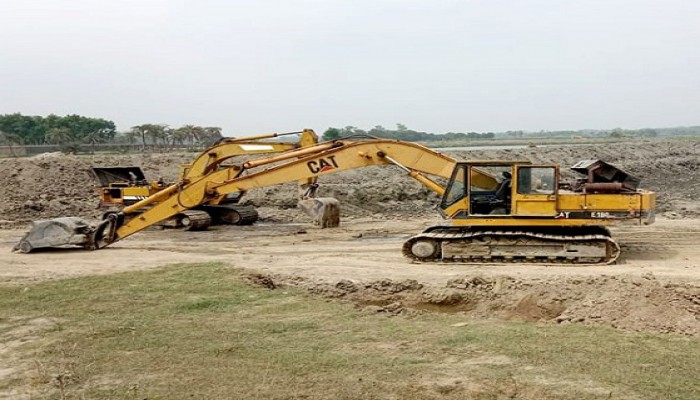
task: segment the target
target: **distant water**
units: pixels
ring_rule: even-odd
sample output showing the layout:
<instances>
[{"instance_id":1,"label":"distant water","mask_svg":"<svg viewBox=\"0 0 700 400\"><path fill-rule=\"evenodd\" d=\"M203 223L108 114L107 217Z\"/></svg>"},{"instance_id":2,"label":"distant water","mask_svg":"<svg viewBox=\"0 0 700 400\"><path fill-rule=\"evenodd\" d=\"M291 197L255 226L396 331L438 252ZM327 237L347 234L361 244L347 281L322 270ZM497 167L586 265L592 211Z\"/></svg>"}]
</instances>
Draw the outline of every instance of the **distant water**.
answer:
<instances>
[{"instance_id":1,"label":"distant water","mask_svg":"<svg viewBox=\"0 0 700 400\"><path fill-rule=\"evenodd\" d=\"M529 147L528 145L483 145L479 146L473 146L451 147L437 147L431 149L438 151L458 151L487 150L506 150L525 149ZM545 147L567 147L578 146L581 144L543 144L541 145L537 145L538 148Z\"/></svg>"}]
</instances>

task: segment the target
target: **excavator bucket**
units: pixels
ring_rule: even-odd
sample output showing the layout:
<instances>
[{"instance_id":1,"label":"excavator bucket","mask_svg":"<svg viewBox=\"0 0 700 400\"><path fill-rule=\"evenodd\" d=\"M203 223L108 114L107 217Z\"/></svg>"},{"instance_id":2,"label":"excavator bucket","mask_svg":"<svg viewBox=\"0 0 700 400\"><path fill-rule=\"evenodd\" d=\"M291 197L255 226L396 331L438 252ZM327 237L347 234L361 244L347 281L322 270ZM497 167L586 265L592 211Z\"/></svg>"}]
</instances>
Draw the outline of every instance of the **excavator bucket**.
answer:
<instances>
[{"instance_id":1,"label":"excavator bucket","mask_svg":"<svg viewBox=\"0 0 700 400\"><path fill-rule=\"evenodd\" d=\"M35 221L32 228L20 241L12 250L24 253L28 253L36 249L69 245L85 247L90 247L93 240L92 235L96 228L94 225L78 217L64 217L55 219Z\"/></svg>"},{"instance_id":2,"label":"excavator bucket","mask_svg":"<svg viewBox=\"0 0 700 400\"><path fill-rule=\"evenodd\" d=\"M316 198L301 200L298 201L298 206L301 210L312 218L314 223L322 228L338 227L340 223L340 208L338 199L328 197L330 198Z\"/></svg>"}]
</instances>

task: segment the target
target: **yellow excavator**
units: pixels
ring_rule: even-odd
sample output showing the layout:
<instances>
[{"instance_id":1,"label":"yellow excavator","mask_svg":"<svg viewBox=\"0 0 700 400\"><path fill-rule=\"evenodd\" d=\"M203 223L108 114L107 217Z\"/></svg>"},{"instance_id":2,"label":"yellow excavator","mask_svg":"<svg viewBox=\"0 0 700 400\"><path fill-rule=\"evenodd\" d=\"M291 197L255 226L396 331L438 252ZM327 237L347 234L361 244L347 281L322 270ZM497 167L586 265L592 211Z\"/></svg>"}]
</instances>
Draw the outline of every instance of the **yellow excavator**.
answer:
<instances>
[{"instance_id":1,"label":"yellow excavator","mask_svg":"<svg viewBox=\"0 0 700 400\"><path fill-rule=\"evenodd\" d=\"M281 152L318 144L318 138L313 130L306 129L298 132L274 133L238 138L225 138L201 153L191 163L181 165L178 181L198 179L220 168L231 158L242 155L255 155ZM98 207L106 210L104 217L126 206L130 206L159 192L168 186L162 179L155 181L148 181L140 167L99 167L91 168L91 172L100 185L98 192L100 199ZM238 204L245 192L229 193L215 204L205 203L180 213L160 224L171 227L181 227L187 230L204 230L211 224L249 225L258 220L258 212L253 206ZM298 136L298 141L269 141L269 139L292 135ZM301 184L313 184L313 180Z\"/></svg>"},{"instance_id":2,"label":"yellow excavator","mask_svg":"<svg viewBox=\"0 0 700 400\"><path fill-rule=\"evenodd\" d=\"M206 204L216 204L228 194L300 180L314 180L323 175L370 166L393 165L442 197L438 208L449 224L431 227L406 241L402 249L405 256L418 261L454 261L471 263L514 262L589 264L606 264L614 262L619 257L620 247L611 237L606 226L625 221L646 224L654 222L655 193L638 188L639 180L600 160L584 160L572 168L584 176L572 183L560 181L559 165L532 164L526 161L460 161L414 143L365 137L351 137L284 152L273 156L256 159L181 181L117 213L111 214L97 226L76 218L66 224L62 244L72 244L94 249L102 248L184 211ZM313 208L321 225L334 226L338 216L327 208L337 211L337 200L316 198ZM43 242L32 239L32 231L43 229L36 226L15 248L26 253L37 247L46 247ZM46 221L49 228L57 228L57 220ZM148 207L145 212L133 213Z\"/></svg>"}]
</instances>

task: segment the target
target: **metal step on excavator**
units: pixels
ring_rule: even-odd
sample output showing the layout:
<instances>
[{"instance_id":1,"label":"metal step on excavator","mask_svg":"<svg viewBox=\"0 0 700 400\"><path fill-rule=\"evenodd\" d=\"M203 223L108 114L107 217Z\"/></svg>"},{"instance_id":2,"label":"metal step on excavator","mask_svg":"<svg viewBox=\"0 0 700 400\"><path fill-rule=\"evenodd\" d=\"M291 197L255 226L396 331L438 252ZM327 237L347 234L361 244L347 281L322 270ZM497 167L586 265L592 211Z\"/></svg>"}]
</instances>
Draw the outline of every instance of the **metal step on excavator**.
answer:
<instances>
[{"instance_id":1,"label":"metal step on excavator","mask_svg":"<svg viewBox=\"0 0 700 400\"><path fill-rule=\"evenodd\" d=\"M351 137L318 144L248 161L242 164L218 169L195 179L183 180L117 213L107 215L105 220L96 225L78 224L73 236L65 236L66 243L94 249L103 248L157 223L204 204L216 204L218 199L229 194L295 181L308 185L308 198L299 207L313 213L315 221L323 227L338 226L338 200L315 198L316 180L324 175L370 166L393 166L440 196L439 211L449 224L433 227L407 240L403 247L404 256L418 262L497 263L502 262L561 264L611 264L619 258L620 248L606 227L620 223L650 224L654 222L655 193L638 188L639 180L602 161L586 160L571 168L585 176L574 182L561 181L558 165L502 160L459 161L414 143L368 137ZM35 248L31 231L24 240L29 245L18 244L19 250ZM434 178L442 178L448 183L443 186ZM135 217L134 211L146 209Z\"/></svg>"}]
</instances>

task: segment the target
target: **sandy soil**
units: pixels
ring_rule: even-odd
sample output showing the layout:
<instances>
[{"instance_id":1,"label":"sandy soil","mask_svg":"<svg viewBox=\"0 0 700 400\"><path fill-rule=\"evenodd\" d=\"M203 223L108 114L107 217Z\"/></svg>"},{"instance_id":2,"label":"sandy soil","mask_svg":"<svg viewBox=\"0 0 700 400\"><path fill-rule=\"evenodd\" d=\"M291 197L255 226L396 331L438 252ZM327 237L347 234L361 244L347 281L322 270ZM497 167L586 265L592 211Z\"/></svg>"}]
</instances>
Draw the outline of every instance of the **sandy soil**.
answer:
<instances>
[{"instance_id":1,"label":"sandy soil","mask_svg":"<svg viewBox=\"0 0 700 400\"><path fill-rule=\"evenodd\" d=\"M651 226L625 226L614 229L614 235L622 245L623 255L617 266L556 266L505 264L483 265L414 263L400 254L401 243L409 236L436 222L432 219L397 219L380 221L364 218L344 220L340 228L322 230L306 224L259 224L248 227L216 227L206 232L188 232L172 230L149 230L100 251L52 250L25 255L11 253L10 248L23 235L21 230L0 230L0 284L18 286L51 279L145 269L180 262L222 261L252 271L253 280L267 286L296 285L325 296L347 299L361 305L375 307L377 312L401 313L417 309L470 312L475 317L513 317L562 323L585 323L610 325L626 329L700 335L700 236L700 219L662 220Z\"/></svg>"},{"instance_id":2,"label":"sandy soil","mask_svg":"<svg viewBox=\"0 0 700 400\"><path fill-rule=\"evenodd\" d=\"M438 221L434 219L393 220L383 221L360 218L343 221L340 228L322 229L303 223L273 224L258 224L244 227L216 226L205 232L151 229L98 251L63 249L38 251L27 255L11 252L11 247L22 237L23 229L0 230L0 283L15 285L38 281L84 275L110 273L155 267L180 262L226 261L240 267L273 273L296 275L322 281L349 279L365 281L385 278L394 279L415 279L425 283L438 284L467 273L533 278L557 276L599 276L609 274L637 276L652 272L657 278L673 282L700 282L700 219L661 220L650 226L624 226L613 228L613 234L621 244L623 252L618 264L609 266L563 266L500 264L474 265L454 263L438 264L412 262L401 255L400 248L405 239Z\"/></svg>"}]
</instances>

